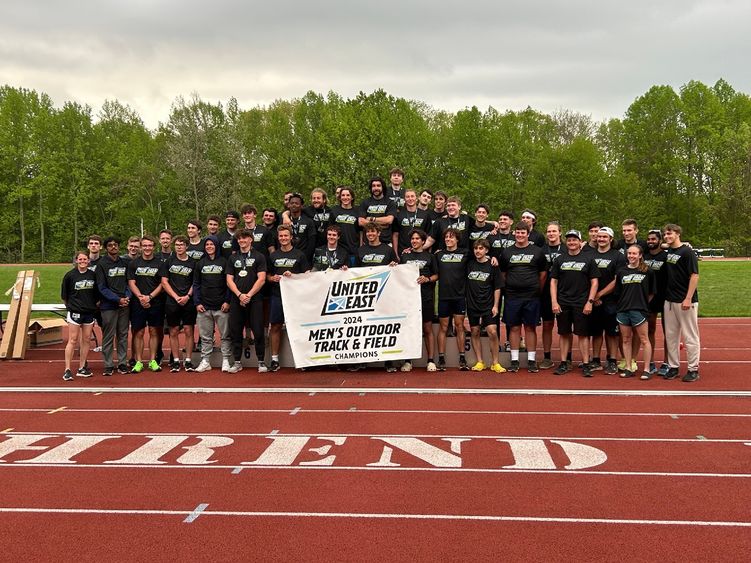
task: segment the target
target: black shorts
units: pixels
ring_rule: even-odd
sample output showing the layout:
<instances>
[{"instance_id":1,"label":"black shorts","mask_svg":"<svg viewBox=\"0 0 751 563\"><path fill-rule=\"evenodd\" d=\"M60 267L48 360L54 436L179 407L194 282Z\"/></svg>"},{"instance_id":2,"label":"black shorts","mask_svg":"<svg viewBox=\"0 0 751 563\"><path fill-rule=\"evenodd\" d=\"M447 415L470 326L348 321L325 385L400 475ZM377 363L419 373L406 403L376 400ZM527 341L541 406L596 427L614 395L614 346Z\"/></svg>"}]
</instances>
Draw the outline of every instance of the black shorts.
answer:
<instances>
[{"instance_id":1,"label":"black shorts","mask_svg":"<svg viewBox=\"0 0 751 563\"><path fill-rule=\"evenodd\" d=\"M658 313L662 314L664 309L664 305L665 301L664 298L654 297L648 306L650 313L654 314Z\"/></svg>"},{"instance_id":2,"label":"black shorts","mask_svg":"<svg viewBox=\"0 0 751 563\"><path fill-rule=\"evenodd\" d=\"M435 303L433 295L427 297L423 296L421 304L422 312L422 323L432 322L435 316Z\"/></svg>"},{"instance_id":3,"label":"black shorts","mask_svg":"<svg viewBox=\"0 0 751 563\"><path fill-rule=\"evenodd\" d=\"M540 304L539 299L527 299L523 298L507 297L504 302L503 319L505 324L509 326L519 326L524 325L528 327L534 327L538 325L540 317Z\"/></svg>"},{"instance_id":4,"label":"black shorts","mask_svg":"<svg viewBox=\"0 0 751 563\"><path fill-rule=\"evenodd\" d=\"M549 287L544 290L540 298L540 316L543 321L555 321L555 315L552 310L552 299L550 293Z\"/></svg>"},{"instance_id":5,"label":"black shorts","mask_svg":"<svg viewBox=\"0 0 751 563\"><path fill-rule=\"evenodd\" d=\"M559 335L566 335L571 334L573 324L573 333L578 336L589 336L590 331L589 326L589 315L584 315L582 307L574 307L561 305L561 312L557 317L557 331Z\"/></svg>"},{"instance_id":6,"label":"black shorts","mask_svg":"<svg viewBox=\"0 0 751 563\"><path fill-rule=\"evenodd\" d=\"M480 312L478 311L468 310L467 315L470 327L482 326L480 327L497 326L499 318L498 315L493 316L491 310Z\"/></svg>"},{"instance_id":7,"label":"black shorts","mask_svg":"<svg viewBox=\"0 0 751 563\"><path fill-rule=\"evenodd\" d=\"M439 299L438 308L438 314L439 318L443 318L450 317L454 315L465 315L466 311L466 302L464 298L458 298L454 299Z\"/></svg>"},{"instance_id":8,"label":"black shorts","mask_svg":"<svg viewBox=\"0 0 751 563\"><path fill-rule=\"evenodd\" d=\"M131 329L134 333L148 327L161 327L164 323L165 312L163 303L152 301L149 308L143 308L137 298L132 298L130 306L130 315Z\"/></svg>"},{"instance_id":9,"label":"black shorts","mask_svg":"<svg viewBox=\"0 0 751 563\"><path fill-rule=\"evenodd\" d=\"M590 336L600 336L604 333L609 336L617 336L619 333L619 326L616 318L617 308L616 303L609 302L605 302L600 305L593 307L589 320Z\"/></svg>"},{"instance_id":10,"label":"black shorts","mask_svg":"<svg viewBox=\"0 0 751 563\"><path fill-rule=\"evenodd\" d=\"M178 305L174 300L170 299L166 302L165 311L165 316L168 328L183 326L193 326L196 324L197 312L194 302L190 300L183 306Z\"/></svg>"},{"instance_id":11,"label":"black shorts","mask_svg":"<svg viewBox=\"0 0 751 563\"><path fill-rule=\"evenodd\" d=\"M270 298L269 322L272 324L282 324L285 322L285 318L282 304L282 300L281 296L272 294Z\"/></svg>"},{"instance_id":12,"label":"black shorts","mask_svg":"<svg viewBox=\"0 0 751 563\"><path fill-rule=\"evenodd\" d=\"M88 313L80 312L69 311L66 317L67 323L79 326L89 325L93 325L95 321L95 313L91 312Z\"/></svg>"}]
</instances>

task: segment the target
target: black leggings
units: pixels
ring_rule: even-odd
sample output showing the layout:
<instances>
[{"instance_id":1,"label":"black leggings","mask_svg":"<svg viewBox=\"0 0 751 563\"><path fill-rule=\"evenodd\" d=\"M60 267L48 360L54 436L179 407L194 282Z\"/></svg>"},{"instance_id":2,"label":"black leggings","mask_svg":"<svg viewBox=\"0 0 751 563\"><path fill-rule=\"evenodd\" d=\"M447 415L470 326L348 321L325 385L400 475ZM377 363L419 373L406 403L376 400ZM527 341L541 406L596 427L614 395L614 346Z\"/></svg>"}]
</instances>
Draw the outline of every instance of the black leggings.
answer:
<instances>
[{"instance_id":1,"label":"black leggings","mask_svg":"<svg viewBox=\"0 0 751 563\"><path fill-rule=\"evenodd\" d=\"M264 360L265 352L263 301L261 298L252 300L247 306L241 306L239 300L233 299L230 304L229 319L229 325L231 337L233 354L235 361L241 361L243 350L243 337L244 329L247 325L252 329L254 338L256 355L259 362Z\"/></svg>"}]
</instances>

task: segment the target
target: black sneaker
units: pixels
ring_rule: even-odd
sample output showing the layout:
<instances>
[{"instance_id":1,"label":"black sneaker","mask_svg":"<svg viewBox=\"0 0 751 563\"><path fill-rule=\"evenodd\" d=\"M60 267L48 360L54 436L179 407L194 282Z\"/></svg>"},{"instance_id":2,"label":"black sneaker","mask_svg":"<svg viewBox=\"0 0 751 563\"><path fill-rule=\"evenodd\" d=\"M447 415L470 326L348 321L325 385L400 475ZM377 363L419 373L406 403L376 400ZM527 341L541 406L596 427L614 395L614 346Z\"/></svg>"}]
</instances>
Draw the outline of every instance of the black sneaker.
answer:
<instances>
[{"instance_id":1,"label":"black sneaker","mask_svg":"<svg viewBox=\"0 0 751 563\"><path fill-rule=\"evenodd\" d=\"M173 361L170 365L170 371L171 373L175 373L180 372L180 366L179 362L175 361Z\"/></svg>"},{"instance_id":2,"label":"black sneaker","mask_svg":"<svg viewBox=\"0 0 751 563\"><path fill-rule=\"evenodd\" d=\"M193 365L191 360L185 360L184 363L184 370L187 372L193 372L195 371L195 367Z\"/></svg>"},{"instance_id":3,"label":"black sneaker","mask_svg":"<svg viewBox=\"0 0 751 563\"><path fill-rule=\"evenodd\" d=\"M613 360L608 360L606 363L604 370L605 374L612 375L616 374L618 372L617 363Z\"/></svg>"},{"instance_id":4,"label":"black sneaker","mask_svg":"<svg viewBox=\"0 0 751 563\"><path fill-rule=\"evenodd\" d=\"M76 376L85 378L92 377L93 373L92 372L88 367L87 365L84 365L84 367L78 369L76 373Z\"/></svg>"},{"instance_id":5,"label":"black sneaker","mask_svg":"<svg viewBox=\"0 0 751 563\"><path fill-rule=\"evenodd\" d=\"M272 372L276 372L280 369L280 365L278 361L272 359L269 364L268 367L268 371Z\"/></svg>"},{"instance_id":6,"label":"black sneaker","mask_svg":"<svg viewBox=\"0 0 751 563\"><path fill-rule=\"evenodd\" d=\"M120 364L117 366L117 370L119 374L126 374L130 373L130 369L124 364Z\"/></svg>"},{"instance_id":7,"label":"black sneaker","mask_svg":"<svg viewBox=\"0 0 751 563\"><path fill-rule=\"evenodd\" d=\"M582 368L583 377L593 377L593 372L589 364L590 363L584 363L583 367Z\"/></svg>"},{"instance_id":8,"label":"black sneaker","mask_svg":"<svg viewBox=\"0 0 751 563\"><path fill-rule=\"evenodd\" d=\"M594 360L596 361L591 361L589 364L591 370L594 371L601 371L604 369L602 364L600 360Z\"/></svg>"},{"instance_id":9,"label":"black sneaker","mask_svg":"<svg viewBox=\"0 0 751 563\"><path fill-rule=\"evenodd\" d=\"M438 371L442 372L446 371L446 367L445 360L444 358L439 358L437 366Z\"/></svg>"},{"instance_id":10,"label":"black sneaker","mask_svg":"<svg viewBox=\"0 0 751 563\"><path fill-rule=\"evenodd\" d=\"M459 363L459 370L462 371L469 371L469 368L470 369L464 356L460 356Z\"/></svg>"},{"instance_id":11,"label":"black sneaker","mask_svg":"<svg viewBox=\"0 0 751 563\"><path fill-rule=\"evenodd\" d=\"M534 360L529 360L528 362L527 369L528 373L537 373L539 372L539 368L536 361Z\"/></svg>"},{"instance_id":12,"label":"black sneaker","mask_svg":"<svg viewBox=\"0 0 751 563\"><path fill-rule=\"evenodd\" d=\"M640 379L643 380L650 380L652 377L653 373L649 371L645 371L640 375Z\"/></svg>"},{"instance_id":13,"label":"black sneaker","mask_svg":"<svg viewBox=\"0 0 751 563\"><path fill-rule=\"evenodd\" d=\"M115 368L109 367L108 368L104 368L103 373L102 375L108 377L113 375L114 369Z\"/></svg>"},{"instance_id":14,"label":"black sneaker","mask_svg":"<svg viewBox=\"0 0 751 563\"><path fill-rule=\"evenodd\" d=\"M385 367L385 371L388 373L394 373L398 370L397 369L393 364L392 362L386 362Z\"/></svg>"},{"instance_id":15,"label":"black sneaker","mask_svg":"<svg viewBox=\"0 0 751 563\"><path fill-rule=\"evenodd\" d=\"M520 367L520 362L517 360L512 360L509 367L507 371L513 373L515 373L519 371Z\"/></svg>"},{"instance_id":16,"label":"black sneaker","mask_svg":"<svg viewBox=\"0 0 751 563\"><path fill-rule=\"evenodd\" d=\"M570 371L570 367L567 361L561 361L558 367L553 371L554 375L563 375Z\"/></svg>"},{"instance_id":17,"label":"black sneaker","mask_svg":"<svg viewBox=\"0 0 751 563\"><path fill-rule=\"evenodd\" d=\"M694 382L700 379L699 372L695 370L691 371L689 371L682 377L682 381L685 382Z\"/></svg>"},{"instance_id":18,"label":"black sneaker","mask_svg":"<svg viewBox=\"0 0 751 563\"><path fill-rule=\"evenodd\" d=\"M621 370L620 375L621 378L631 378L635 376L636 374L630 370L628 369L623 369L625 370Z\"/></svg>"},{"instance_id":19,"label":"black sneaker","mask_svg":"<svg viewBox=\"0 0 751 563\"><path fill-rule=\"evenodd\" d=\"M679 369L678 368L670 367L666 373L664 377L664 379L668 380L672 380L678 377L679 373Z\"/></svg>"},{"instance_id":20,"label":"black sneaker","mask_svg":"<svg viewBox=\"0 0 751 563\"><path fill-rule=\"evenodd\" d=\"M127 364L129 369L133 369L132 368L136 363L136 359L133 357L132 357L128 360Z\"/></svg>"},{"instance_id":21,"label":"black sneaker","mask_svg":"<svg viewBox=\"0 0 751 563\"><path fill-rule=\"evenodd\" d=\"M66 369L63 374L62 379L65 381L71 381L75 378L74 377L70 369Z\"/></svg>"}]
</instances>

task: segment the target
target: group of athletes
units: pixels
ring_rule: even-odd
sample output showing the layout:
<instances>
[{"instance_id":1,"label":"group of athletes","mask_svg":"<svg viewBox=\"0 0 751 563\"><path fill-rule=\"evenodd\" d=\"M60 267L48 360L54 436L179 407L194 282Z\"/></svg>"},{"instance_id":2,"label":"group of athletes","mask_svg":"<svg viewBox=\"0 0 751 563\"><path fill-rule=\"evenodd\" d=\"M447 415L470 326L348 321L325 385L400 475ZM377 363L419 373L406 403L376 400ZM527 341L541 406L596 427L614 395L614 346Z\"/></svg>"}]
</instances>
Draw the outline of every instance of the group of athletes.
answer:
<instances>
[{"instance_id":1,"label":"group of athletes","mask_svg":"<svg viewBox=\"0 0 751 563\"><path fill-rule=\"evenodd\" d=\"M158 236L130 237L123 255L118 237L89 237L86 251L76 252L74 268L63 278L61 296L68 309L69 338L65 352L64 380L92 376L87 360L94 323L101 325L104 375L162 370L164 331L169 335L169 371L210 371L216 331L221 341L222 372L239 373L245 342L253 342L260 372L278 371L284 315L279 283L282 277L314 270L417 263L422 304L423 337L430 371L445 371L446 344L453 332L459 352L459 370L520 371L520 351L527 350L527 372L554 368L553 374L562 375L572 370L571 353L575 334L582 359L579 369L586 378L599 370L625 377L679 377L679 343L685 342L688 369L681 379L687 383L699 380L698 260L692 249L681 241L681 228L674 224L649 231L645 240L639 239L637 222L629 218L621 224L622 238L616 239L613 229L596 220L589 224L586 237L574 228L563 233L560 223L549 221L543 234L538 231L536 213L526 208L516 222L512 211L503 211L492 221L488 205L477 205L472 216L462 210L460 198L442 193L404 188L404 171L392 169L389 186L380 176L369 180L367 196L357 205L352 187L338 186L331 206L324 189L313 189L307 207L302 194L286 192L282 213L270 207L261 212L248 203L221 216L208 216L205 229L200 220L189 220L184 236L163 229ZM657 315L662 315L665 360L658 370L653 359ZM470 367L465 356L465 318L469 325L475 363ZM560 358L556 367L551 355L554 325L560 337ZM200 363L192 365L195 326L199 337ZM499 363L499 352L505 348L511 355L508 370ZM490 361L486 363L480 334L488 335ZM543 358L537 362L538 328L541 324ZM271 359L265 363L266 326L269 330ZM79 369L71 370L75 349L79 349ZM508 335L504 345L499 341L503 324ZM406 360L399 369L410 372L413 363ZM144 356L146 331L149 336L149 357ZM397 371L393 362L385 362L387 372ZM439 327L436 340L432 326L437 317ZM642 370L636 363L642 349Z\"/></svg>"}]
</instances>

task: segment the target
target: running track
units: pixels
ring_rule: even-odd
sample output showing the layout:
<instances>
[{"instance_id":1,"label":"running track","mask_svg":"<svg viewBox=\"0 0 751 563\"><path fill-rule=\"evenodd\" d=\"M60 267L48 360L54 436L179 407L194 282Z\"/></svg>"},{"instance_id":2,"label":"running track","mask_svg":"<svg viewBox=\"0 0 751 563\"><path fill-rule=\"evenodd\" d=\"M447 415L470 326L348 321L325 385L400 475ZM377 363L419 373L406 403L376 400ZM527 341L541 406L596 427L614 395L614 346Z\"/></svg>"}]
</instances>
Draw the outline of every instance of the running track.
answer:
<instances>
[{"instance_id":1,"label":"running track","mask_svg":"<svg viewBox=\"0 0 751 563\"><path fill-rule=\"evenodd\" d=\"M700 560L746 561L751 550L751 390L749 379L751 320L702 320L702 379L697 383L624 380L598 373L589 381L574 373L558 378L549 374L483 375L448 372L443 375L282 371L276 374L154 374L82 380L66 386L59 378L60 363L35 350L28 361L0 364L0 474L4 485L0 503L4 560L214 560L610 560L671 561Z\"/></svg>"}]
</instances>

